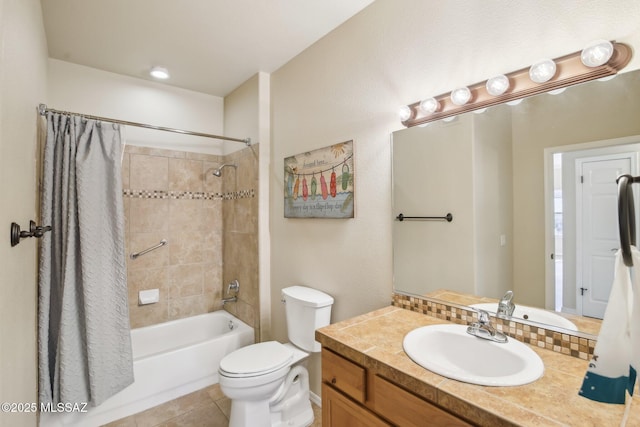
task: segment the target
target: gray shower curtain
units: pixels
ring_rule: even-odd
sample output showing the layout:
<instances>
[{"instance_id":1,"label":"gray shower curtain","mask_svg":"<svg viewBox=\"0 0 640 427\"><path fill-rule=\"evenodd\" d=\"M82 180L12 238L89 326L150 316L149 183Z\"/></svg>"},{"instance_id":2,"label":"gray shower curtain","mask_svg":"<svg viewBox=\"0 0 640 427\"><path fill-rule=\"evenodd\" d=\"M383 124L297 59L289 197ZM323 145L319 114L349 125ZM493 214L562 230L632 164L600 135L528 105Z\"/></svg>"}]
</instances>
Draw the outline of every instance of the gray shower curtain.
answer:
<instances>
[{"instance_id":1,"label":"gray shower curtain","mask_svg":"<svg viewBox=\"0 0 640 427\"><path fill-rule=\"evenodd\" d=\"M133 382L133 369L127 292L121 171L121 134L119 125L55 113L48 112L42 184L41 222L54 228L42 238L40 255L38 324L39 344L39 398L42 403L85 402L95 406Z\"/></svg>"}]
</instances>

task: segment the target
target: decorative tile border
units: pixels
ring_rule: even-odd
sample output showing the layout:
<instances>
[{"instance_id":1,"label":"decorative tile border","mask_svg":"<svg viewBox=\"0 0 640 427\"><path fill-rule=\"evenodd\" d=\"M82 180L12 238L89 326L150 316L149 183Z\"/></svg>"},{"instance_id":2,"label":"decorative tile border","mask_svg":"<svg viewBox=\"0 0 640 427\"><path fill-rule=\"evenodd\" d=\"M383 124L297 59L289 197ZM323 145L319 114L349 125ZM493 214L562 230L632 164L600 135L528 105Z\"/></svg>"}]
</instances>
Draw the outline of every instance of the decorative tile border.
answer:
<instances>
[{"instance_id":1,"label":"decorative tile border","mask_svg":"<svg viewBox=\"0 0 640 427\"><path fill-rule=\"evenodd\" d=\"M251 189L224 193L216 192L202 192L180 191L146 190L141 190L123 189L123 196L129 198L156 199L202 200L235 200L255 197L255 190Z\"/></svg>"},{"instance_id":2,"label":"decorative tile border","mask_svg":"<svg viewBox=\"0 0 640 427\"><path fill-rule=\"evenodd\" d=\"M596 340L560 332L507 319L502 319L492 316L492 321L498 330L520 341L542 348L585 360L589 360L593 354ZM443 302L438 302L427 299L394 293L392 297L392 305L398 307L424 314L454 323L466 325L477 321L477 315L475 311L449 305Z\"/></svg>"}]
</instances>

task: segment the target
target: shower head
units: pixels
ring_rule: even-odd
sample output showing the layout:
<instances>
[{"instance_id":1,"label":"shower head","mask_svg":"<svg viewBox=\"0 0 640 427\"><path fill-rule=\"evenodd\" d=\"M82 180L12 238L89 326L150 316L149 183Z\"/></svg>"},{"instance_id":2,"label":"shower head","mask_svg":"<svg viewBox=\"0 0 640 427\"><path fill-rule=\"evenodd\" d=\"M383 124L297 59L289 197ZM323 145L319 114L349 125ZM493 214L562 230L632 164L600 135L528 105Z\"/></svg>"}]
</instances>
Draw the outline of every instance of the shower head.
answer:
<instances>
[{"instance_id":1,"label":"shower head","mask_svg":"<svg viewBox=\"0 0 640 427\"><path fill-rule=\"evenodd\" d=\"M237 168L237 165L232 163L230 164L224 164L219 167L218 168L213 170L212 173L214 176L219 177L221 176L222 172L221 172L224 167L230 167Z\"/></svg>"}]
</instances>

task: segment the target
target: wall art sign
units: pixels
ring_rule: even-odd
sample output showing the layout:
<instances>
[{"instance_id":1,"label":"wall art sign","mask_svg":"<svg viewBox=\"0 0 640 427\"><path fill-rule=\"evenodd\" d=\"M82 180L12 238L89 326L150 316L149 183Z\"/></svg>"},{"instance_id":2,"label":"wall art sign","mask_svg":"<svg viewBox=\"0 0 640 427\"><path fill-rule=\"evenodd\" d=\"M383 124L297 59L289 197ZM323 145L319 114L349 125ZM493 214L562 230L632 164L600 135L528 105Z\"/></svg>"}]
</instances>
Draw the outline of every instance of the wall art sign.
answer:
<instances>
[{"instance_id":1,"label":"wall art sign","mask_svg":"<svg viewBox=\"0 0 640 427\"><path fill-rule=\"evenodd\" d=\"M353 141L351 140L308 152L284 158L284 217L289 218L354 218L354 178L353 155Z\"/></svg>"}]
</instances>

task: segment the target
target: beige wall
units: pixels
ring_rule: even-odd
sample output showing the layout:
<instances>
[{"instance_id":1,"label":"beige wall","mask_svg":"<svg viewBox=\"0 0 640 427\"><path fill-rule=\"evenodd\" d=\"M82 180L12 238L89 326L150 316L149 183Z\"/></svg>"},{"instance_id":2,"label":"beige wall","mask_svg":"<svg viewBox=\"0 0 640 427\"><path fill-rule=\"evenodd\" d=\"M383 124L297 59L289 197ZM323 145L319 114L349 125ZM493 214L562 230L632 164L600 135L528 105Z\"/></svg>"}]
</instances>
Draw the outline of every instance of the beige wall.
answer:
<instances>
[{"instance_id":1,"label":"beige wall","mask_svg":"<svg viewBox=\"0 0 640 427\"><path fill-rule=\"evenodd\" d=\"M37 192L36 177L37 115L36 110L38 103L46 101L46 81L47 51L42 19L40 2L36 0L1 0L0 6L0 191L2 198L0 217L3 230L0 248L0 391L0 402L35 402L37 397L36 291L36 257L37 239L26 239L13 249L9 243L9 224L15 221L23 228L28 228L29 219L37 220L36 208ZM1 412L0 417L0 426L33 426L36 422L36 415L32 413L15 414Z\"/></svg>"},{"instance_id":2,"label":"beige wall","mask_svg":"<svg viewBox=\"0 0 640 427\"><path fill-rule=\"evenodd\" d=\"M442 288L473 294L476 290L474 259L475 237L475 218L473 194L474 185L473 148L473 115L461 117L451 122L437 122L425 128L417 127L393 133L393 217L401 213L407 216L442 216L452 212L453 221L393 221L393 257L394 273L393 282L396 289L419 295Z\"/></svg>"},{"instance_id":3,"label":"beige wall","mask_svg":"<svg viewBox=\"0 0 640 427\"><path fill-rule=\"evenodd\" d=\"M223 98L170 86L156 82L117 74L54 59L49 59L48 76L49 108L63 110L154 125L221 135L223 134ZM125 136L128 144L149 147L214 154L224 154L232 148L238 147L237 143L174 133L163 132L135 127L127 127Z\"/></svg>"},{"instance_id":4,"label":"beige wall","mask_svg":"<svg viewBox=\"0 0 640 427\"><path fill-rule=\"evenodd\" d=\"M498 298L513 286L512 254L513 228L512 209L512 183L510 178L512 171L510 106L500 106L481 114L465 114L450 122L439 121L426 127L415 127L393 133L393 216L403 213L409 216L442 216L452 212L453 222L393 221L393 282L395 290L417 295L423 295L443 288L459 292Z\"/></svg>"},{"instance_id":5,"label":"beige wall","mask_svg":"<svg viewBox=\"0 0 640 427\"><path fill-rule=\"evenodd\" d=\"M508 290L513 288L513 208L512 157L511 107L505 105L493 108L482 114L473 114L473 180L474 230L475 278L476 282L474 294L498 299Z\"/></svg>"},{"instance_id":6,"label":"beige wall","mask_svg":"<svg viewBox=\"0 0 640 427\"><path fill-rule=\"evenodd\" d=\"M278 301L282 287L301 284L318 288L335 296L332 318L334 322L389 304L392 286L390 133L401 128L396 112L399 106L448 91L458 86L478 82L494 75L520 69L543 57L556 57L581 49L588 41L604 37L630 43L637 51L640 46L640 6L633 0L622 1L600 0L586 4L578 1L563 2L561 7L554 1L518 2L518 7L505 7L504 2L445 2L426 0L378 0L272 74L271 91L272 96L271 197L271 286L273 335L280 340L287 341L283 310ZM354 139L356 217L350 220L283 219L283 157ZM319 362L316 358L312 362L312 391L319 393ZM608 19L602 20L598 11L606 11ZM639 67L637 55L632 66Z\"/></svg>"}]
</instances>

